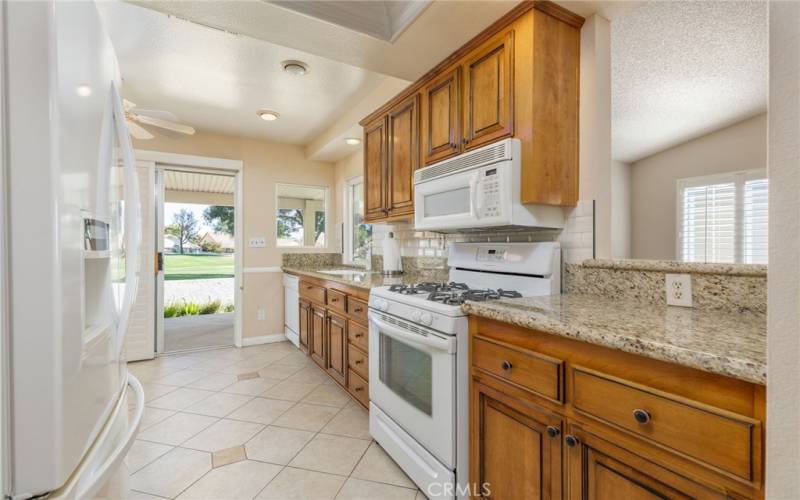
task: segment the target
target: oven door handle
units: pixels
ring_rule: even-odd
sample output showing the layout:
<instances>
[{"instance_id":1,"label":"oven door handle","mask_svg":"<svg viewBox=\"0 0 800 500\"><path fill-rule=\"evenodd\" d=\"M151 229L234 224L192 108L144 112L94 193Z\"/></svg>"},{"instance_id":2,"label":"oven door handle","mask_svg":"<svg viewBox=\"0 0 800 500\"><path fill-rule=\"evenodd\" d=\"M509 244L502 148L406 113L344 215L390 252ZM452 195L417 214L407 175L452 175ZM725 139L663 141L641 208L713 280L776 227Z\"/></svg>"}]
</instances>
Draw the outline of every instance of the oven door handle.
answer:
<instances>
[{"instance_id":1,"label":"oven door handle","mask_svg":"<svg viewBox=\"0 0 800 500\"><path fill-rule=\"evenodd\" d=\"M369 321L373 323L382 331L396 338L417 344L429 347L452 354L456 353L456 336L446 339L433 335L426 336L418 334L410 333L396 326L386 322L380 319L377 314L370 312L368 315Z\"/></svg>"}]
</instances>

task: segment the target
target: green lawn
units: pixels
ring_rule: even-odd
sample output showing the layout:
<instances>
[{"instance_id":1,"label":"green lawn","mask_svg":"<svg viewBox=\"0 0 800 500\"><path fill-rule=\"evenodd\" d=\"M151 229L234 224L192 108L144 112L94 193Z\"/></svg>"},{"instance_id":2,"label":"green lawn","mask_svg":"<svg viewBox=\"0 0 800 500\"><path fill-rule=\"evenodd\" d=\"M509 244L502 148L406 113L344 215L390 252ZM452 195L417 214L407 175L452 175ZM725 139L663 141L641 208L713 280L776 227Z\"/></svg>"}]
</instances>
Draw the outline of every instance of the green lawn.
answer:
<instances>
[{"instance_id":1,"label":"green lawn","mask_svg":"<svg viewBox=\"0 0 800 500\"><path fill-rule=\"evenodd\" d=\"M208 279L229 278L234 277L234 259L233 254L207 254L203 255L191 254L178 255L174 254L164 254L164 280Z\"/></svg>"}]
</instances>

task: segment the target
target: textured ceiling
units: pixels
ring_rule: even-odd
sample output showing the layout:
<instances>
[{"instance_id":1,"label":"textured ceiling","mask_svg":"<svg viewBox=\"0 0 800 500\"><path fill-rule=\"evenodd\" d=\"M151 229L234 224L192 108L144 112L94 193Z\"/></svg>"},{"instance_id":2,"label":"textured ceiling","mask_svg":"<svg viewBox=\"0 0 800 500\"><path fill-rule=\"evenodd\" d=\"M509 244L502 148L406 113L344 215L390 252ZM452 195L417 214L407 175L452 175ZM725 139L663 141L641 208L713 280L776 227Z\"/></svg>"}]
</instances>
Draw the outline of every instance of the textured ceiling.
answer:
<instances>
[{"instance_id":1,"label":"textured ceiling","mask_svg":"<svg viewBox=\"0 0 800 500\"><path fill-rule=\"evenodd\" d=\"M264 41L203 26L135 5L117 2L99 2L99 6L119 59L124 84L123 93L142 108L166 110L175 114L182 121L200 130L267 139L279 142L305 145L334 122L342 111L355 103L385 78L377 73ZM299 59L309 64L310 72L298 78L283 72L280 63L288 59ZM255 113L262 108L278 111L282 117L276 122L264 122Z\"/></svg>"},{"instance_id":2,"label":"textured ceiling","mask_svg":"<svg viewBox=\"0 0 800 500\"><path fill-rule=\"evenodd\" d=\"M650 1L611 22L612 88L612 157L618 161L633 162L678 144L766 111L768 83L768 44L767 3L758 1L707 1L689 2Z\"/></svg>"}]
</instances>

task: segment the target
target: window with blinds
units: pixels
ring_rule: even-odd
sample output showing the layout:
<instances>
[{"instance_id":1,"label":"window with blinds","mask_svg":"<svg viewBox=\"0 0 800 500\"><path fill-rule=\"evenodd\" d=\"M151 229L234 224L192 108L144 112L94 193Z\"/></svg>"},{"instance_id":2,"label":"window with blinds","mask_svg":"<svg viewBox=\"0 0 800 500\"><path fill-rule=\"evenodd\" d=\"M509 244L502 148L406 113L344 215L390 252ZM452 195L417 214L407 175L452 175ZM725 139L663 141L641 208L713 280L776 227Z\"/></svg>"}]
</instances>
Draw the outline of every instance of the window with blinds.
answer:
<instances>
[{"instance_id":1,"label":"window with blinds","mask_svg":"<svg viewBox=\"0 0 800 500\"><path fill-rule=\"evenodd\" d=\"M766 264L768 245L768 184L764 170L756 170L678 180L678 252L681 260L687 262L744 263Z\"/></svg>"}]
</instances>

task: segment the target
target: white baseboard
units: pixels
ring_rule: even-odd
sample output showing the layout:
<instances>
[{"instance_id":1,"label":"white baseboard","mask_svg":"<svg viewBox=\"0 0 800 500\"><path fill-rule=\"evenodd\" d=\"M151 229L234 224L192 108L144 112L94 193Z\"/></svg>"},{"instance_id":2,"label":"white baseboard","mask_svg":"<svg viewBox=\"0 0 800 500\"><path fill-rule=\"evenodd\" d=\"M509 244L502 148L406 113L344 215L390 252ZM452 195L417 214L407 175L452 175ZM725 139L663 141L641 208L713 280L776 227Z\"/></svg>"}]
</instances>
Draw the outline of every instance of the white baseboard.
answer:
<instances>
[{"instance_id":1,"label":"white baseboard","mask_svg":"<svg viewBox=\"0 0 800 500\"><path fill-rule=\"evenodd\" d=\"M276 334L253 337L246 337L242 339L242 346L244 347L263 344L287 341L285 334L279 333L281 334Z\"/></svg>"}]
</instances>

